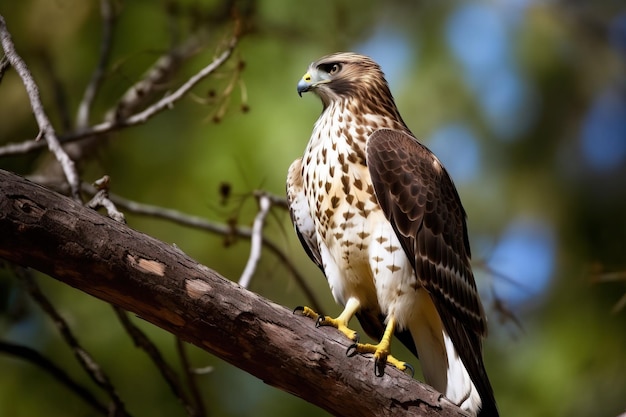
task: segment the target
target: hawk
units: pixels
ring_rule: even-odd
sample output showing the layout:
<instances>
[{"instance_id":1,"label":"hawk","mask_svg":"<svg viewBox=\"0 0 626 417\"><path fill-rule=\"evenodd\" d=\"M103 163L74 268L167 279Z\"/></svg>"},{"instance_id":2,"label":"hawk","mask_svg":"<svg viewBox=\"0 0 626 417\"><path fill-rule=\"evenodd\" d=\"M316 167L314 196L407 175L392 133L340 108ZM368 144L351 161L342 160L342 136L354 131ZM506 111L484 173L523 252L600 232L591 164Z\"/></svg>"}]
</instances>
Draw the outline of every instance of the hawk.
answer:
<instances>
[{"instance_id":1,"label":"hawk","mask_svg":"<svg viewBox=\"0 0 626 417\"><path fill-rule=\"evenodd\" d=\"M303 155L290 165L287 181L287 193L292 220L301 243L311 259L325 274L335 301L344 308L337 318L319 315L308 307L296 308L303 314L317 320L317 325L333 325L354 342L347 353L374 353L375 373L382 376L386 362L404 371L411 367L389 354L393 334L419 358L426 382L464 410L481 417L498 416L492 389L483 363L482 340L487 334L486 320L470 265L470 253L465 212L451 178L441 163L410 131L400 115L380 66L369 57L352 53L334 53L312 63L297 86L298 94L312 91L322 100L323 108ZM356 315L367 335L380 342L375 345L358 343L357 333L348 327L350 319Z\"/></svg>"}]
</instances>

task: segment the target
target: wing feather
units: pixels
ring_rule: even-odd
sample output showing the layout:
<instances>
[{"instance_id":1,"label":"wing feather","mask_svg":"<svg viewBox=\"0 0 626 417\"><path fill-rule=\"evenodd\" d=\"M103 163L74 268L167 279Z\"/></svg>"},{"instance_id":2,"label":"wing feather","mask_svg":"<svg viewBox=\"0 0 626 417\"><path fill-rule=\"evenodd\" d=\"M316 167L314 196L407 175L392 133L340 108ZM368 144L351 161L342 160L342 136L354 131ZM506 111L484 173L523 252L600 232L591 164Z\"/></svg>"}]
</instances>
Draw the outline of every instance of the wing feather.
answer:
<instances>
[{"instance_id":1,"label":"wing feather","mask_svg":"<svg viewBox=\"0 0 626 417\"><path fill-rule=\"evenodd\" d=\"M413 137L403 132L389 129L379 129L371 135L367 143L367 161L377 199L385 214L392 225L408 257L413 260L417 280L431 295L446 330L481 395L484 407L495 407L492 390L484 366L482 356L482 337L487 334L486 320L476 287L470 264L470 252L465 213L453 182L437 158Z\"/></svg>"},{"instance_id":2,"label":"wing feather","mask_svg":"<svg viewBox=\"0 0 626 417\"><path fill-rule=\"evenodd\" d=\"M377 198L385 214L392 224L408 256L413 260L418 280L435 298L473 330L481 336L486 334L486 323L470 264L470 252L464 210L452 181L443 167L432 153L415 139L402 132L382 128L372 134L367 143L367 160Z\"/></svg>"}]
</instances>

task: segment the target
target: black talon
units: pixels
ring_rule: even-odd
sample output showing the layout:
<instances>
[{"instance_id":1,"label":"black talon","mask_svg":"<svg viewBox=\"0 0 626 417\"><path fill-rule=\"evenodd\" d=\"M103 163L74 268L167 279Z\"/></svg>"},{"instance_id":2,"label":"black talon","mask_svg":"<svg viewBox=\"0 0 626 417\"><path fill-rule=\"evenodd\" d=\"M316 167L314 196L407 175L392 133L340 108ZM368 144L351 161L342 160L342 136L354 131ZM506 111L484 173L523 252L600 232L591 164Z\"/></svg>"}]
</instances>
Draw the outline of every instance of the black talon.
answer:
<instances>
[{"instance_id":1,"label":"black talon","mask_svg":"<svg viewBox=\"0 0 626 417\"><path fill-rule=\"evenodd\" d=\"M321 315L317 318L316 322L315 327L318 328L321 326L325 319L325 317Z\"/></svg>"},{"instance_id":2,"label":"black talon","mask_svg":"<svg viewBox=\"0 0 626 417\"><path fill-rule=\"evenodd\" d=\"M380 377L384 376L384 372L386 361L379 361L378 358L375 358L374 365L374 370L375 376Z\"/></svg>"},{"instance_id":3,"label":"black talon","mask_svg":"<svg viewBox=\"0 0 626 417\"><path fill-rule=\"evenodd\" d=\"M293 311L293 314L296 314L298 312L303 312L304 310L304 306L296 306Z\"/></svg>"},{"instance_id":4,"label":"black talon","mask_svg":"<svg viewBox=\"0 0 626 417\"><path fill-rule=\"evenodd\" d=\"M405 368L404 373L407 373L407 370L410 371L410 375L412 379L414 376L415 371L413 366L407 363L405 363L406 369Z\"/></svg>"},{"instance_id":5,"label":"black talon","mask_svg":"<svg viewBox=\"0 0 626 417\"><path fill-rule=\"evenodd\" d=\"M348 347L346 351L346 356L351 357L355 356L358 352L358 347L357 343L354 343Z\"/></svg>"}]
</instances>

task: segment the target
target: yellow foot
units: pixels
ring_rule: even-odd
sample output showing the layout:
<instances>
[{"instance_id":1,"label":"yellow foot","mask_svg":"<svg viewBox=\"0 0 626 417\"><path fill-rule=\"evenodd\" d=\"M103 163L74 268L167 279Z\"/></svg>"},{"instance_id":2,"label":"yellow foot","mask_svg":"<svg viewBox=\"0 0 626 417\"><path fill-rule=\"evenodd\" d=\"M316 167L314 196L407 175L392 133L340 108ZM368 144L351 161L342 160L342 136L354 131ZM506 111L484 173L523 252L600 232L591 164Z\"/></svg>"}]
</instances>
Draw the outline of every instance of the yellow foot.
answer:
<instances>
[{"instance_id":1,"label":"yellow foot","mask_svg":"<svg viewBox=\"0 0 626 417\"><path fill-rule=\"evenodd\" d=\"M346 351L346 355L351 357L358 353L369 353L373 354L375 359L374 366L375 375L380 377L384 375L384 369L386 364L392 365L403 372L410 374L412 378L414 374L414 368L408 363L398 360L390 354L390 345L383 340L378 345L366 344L356 343L350 346Z\"/></svg>"},{"instance_id":2,"label":"yellow foot","mask_svg":"<svg viewBox=\"0 0 626 417\"><path fill-rule=\"evenodd\" d=\"M294 313L299 313L304 316L312 318L316 323L316 327L325 326L329 326L334 327L344 334L347 337L353 341L358 342L358 336L357 332L347 327L347 322L346 322L340 318L335 319L328 316L320 315L310 308L306 306L299 306L294 309Z\"/></svg>"},{"instance_id":3,"label":"yellow foot","mask_svg":"<svg viewBox=\"0 0 626 417\"><path fill-rule=\"evenodd\" d=\"M383 336L377 345L356 343L352 345L347 349L346 354L349 356L353 356L357 353L373 353L375 360L375 376L383 376L385 364L388 363L394 366L403 372L408 372L412 377L414 374L414 370L412 366L391 356L390 352L391 340L395 327L396 322L394 316L389 316L387 324Z\"/></svg>"}]
</instances>

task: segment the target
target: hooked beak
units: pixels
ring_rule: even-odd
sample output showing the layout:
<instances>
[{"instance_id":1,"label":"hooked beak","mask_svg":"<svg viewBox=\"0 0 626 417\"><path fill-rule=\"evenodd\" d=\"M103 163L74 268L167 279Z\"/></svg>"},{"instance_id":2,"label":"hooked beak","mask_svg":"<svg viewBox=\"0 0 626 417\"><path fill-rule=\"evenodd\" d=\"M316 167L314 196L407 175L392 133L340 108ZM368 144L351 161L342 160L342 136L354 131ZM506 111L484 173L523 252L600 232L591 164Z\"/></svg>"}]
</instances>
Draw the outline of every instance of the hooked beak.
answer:
<instances>
[{"instance_id":1,"label":"hooked beak","mask_svg":"<svg viewBox=\"0 0 626 417\"><path fill-rule=\"evenodd\" d=\"M310 91L313 87L313 81L310 72L307 72L300 80L297 85L297 91L300 97L302 97L302 93L304 93Z\"/></svg>"},{"instance_id":2,"label":"hooked beak","mask_svg":"<svg viewBox=\"0 0 626 417\"><path fill-rule=\"evenodd\" d=\"M302 93L308 92L315 88L320 84L329 82L330 80L326 74L314 68L310 68L308 72L301 78L297 85L297 91L300 97L302 97Z\"/></svg>"}]
</instances>

